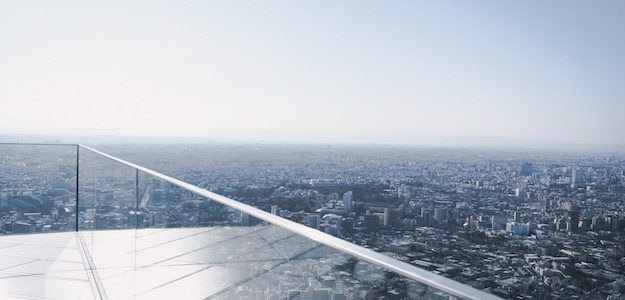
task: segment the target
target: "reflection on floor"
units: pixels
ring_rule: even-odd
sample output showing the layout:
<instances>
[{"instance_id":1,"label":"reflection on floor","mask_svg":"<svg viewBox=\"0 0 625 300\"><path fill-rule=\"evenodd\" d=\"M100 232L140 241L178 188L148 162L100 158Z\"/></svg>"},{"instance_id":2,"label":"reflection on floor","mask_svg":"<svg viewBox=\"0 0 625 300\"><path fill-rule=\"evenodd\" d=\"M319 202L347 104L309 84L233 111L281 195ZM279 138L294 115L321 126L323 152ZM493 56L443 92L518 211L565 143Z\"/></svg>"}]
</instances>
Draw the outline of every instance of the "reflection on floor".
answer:
<instances>
[{"instance_id":1,"label":"reflection on floor","mask_svg":"<svg viewBox=\"0 0 625 300\"><path fill-rule=\"evenodd\" d=\"M203 228L82 231L79 236L74 232L4 236L0 237L0 299L88 299L104 297L111 299L189 299L220 298L275 299L286 298L287 294L316 288L326 294L330 292L326 285L322 285L318 280L338 271L336 267L347 262L347 257L329 248L275 226L257 226L253 227L215 227ZM333 284L333 293L342 290ZM95 267L94 272L88 270L90 265ZM81 257L81 246L85 250Z\"/></svg>"},{"instance_id":2,"label":"reflection on floor","mask_svg":"<svg viewBox=\"0 0 625 300\"><path fill-rule=\"evenodd\" d=\"M93 299L93 295L89 280L81 256L76 236L74 232L0 236L0 299Z\"/></svg>"},{"instance_id":3,"label":"reflection on floor","mask_svg":"<svg viewBox=\"0 0 625 300\"><path fill-rule=\"evenodd\" d=\"M319 259L334 253L330 249L323 247L309 240L274 226L258 226L256 227L226 227L171 229L151 229L83 232L83 237L107 296L112 299L131 298L164 298L199 299L212 297L219 298L232 298L237 295L255 298L265 298L273 294L277 297L283 298L287 291L305 287L308 283L302 276L307 273L315 274L328 272L331 264L319 265Z\"/></svg>"}]
</instances>

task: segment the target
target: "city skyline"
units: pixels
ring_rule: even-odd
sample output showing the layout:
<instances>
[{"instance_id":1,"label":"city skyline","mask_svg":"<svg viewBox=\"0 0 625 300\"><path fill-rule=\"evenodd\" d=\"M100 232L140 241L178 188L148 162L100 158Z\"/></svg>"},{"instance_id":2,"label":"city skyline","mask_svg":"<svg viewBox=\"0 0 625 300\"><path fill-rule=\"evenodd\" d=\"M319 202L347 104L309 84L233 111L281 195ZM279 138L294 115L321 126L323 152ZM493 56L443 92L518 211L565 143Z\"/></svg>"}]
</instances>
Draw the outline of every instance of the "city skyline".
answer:
<instances>
[{"instance_id":1,"label":"city skyline","mask_svg":"<svg viewBox=\"0 0 625 300\"><path fill-rule=\"evenodd\" d=\"M323 294L314 299L415 299L430 293L441 299L457 299L440 292L460 293L458 299L621 299L625 292L625 158L610 155L416 147L325 147L325 146L233 145L233 144L127 144L127 142L102 146L105 153L87 146L61 144L1 144L0 235L3 242L19 244L4 247L0 254L7 261L23 258L15 253L51 253L43 242L50 236L75 252L83 247L93 255L99 277L108 297L125 298L132 289L115 283L127 278L147 299L179 294L184 289L186 298L226 295L224 298L266 298L268 294L290 300L289 293ZM16 283L20 295L35 296L44 293L49 298L75 298L75 285L58 284L55 290L35 288L41 286L29 276L4 276L0 294ZM408 274L424 274L426 286L407 282L404 273L381 277L384 267L374 263L370 272L363 272L363 265L345 254L351 254L370 262L371 250L385 263L390 256L411 270ZM31 273L50 277L65 274L45 265L42 272L32 268L41 260L35 259L10 266L2 272L18 272L28 265ZM74 231L88 242L71 247L64 232ZM158 276L136 276L140 274L154 274L164 267L171 276L165 284L159 284ZM232 270L215 280L214 273L226 262ZM201 265L200 269L179 269L178 261L186 265ZM333 243L352 243L332 250ZM111 262L117 275L109 277ZM307 237L331 247L320 247ZM446 278L446 284L430 285ZM121 265L129 271L118 273Z\"/></svg>"},{"instance_id":2,"label":"city skyline","mask_svg":"<svg viewBox=\"0 0 625 300\"><path fill-rule=\"evenodd\" d=\"M39 2L35 5L0 0L0 95L4 108L0 114L2 134L168 136L257 141L463 145L482 139L476 144L489 144L488 140L553 141L579 144L624 145L625 69L624 5L621 1L590 3L581 1L540 3L454 2L397 2L392 5L372 2L244 3L240 2L214 3L191 2L174 6L167 2L99 3Z\"/></svg>"}]
</instances>

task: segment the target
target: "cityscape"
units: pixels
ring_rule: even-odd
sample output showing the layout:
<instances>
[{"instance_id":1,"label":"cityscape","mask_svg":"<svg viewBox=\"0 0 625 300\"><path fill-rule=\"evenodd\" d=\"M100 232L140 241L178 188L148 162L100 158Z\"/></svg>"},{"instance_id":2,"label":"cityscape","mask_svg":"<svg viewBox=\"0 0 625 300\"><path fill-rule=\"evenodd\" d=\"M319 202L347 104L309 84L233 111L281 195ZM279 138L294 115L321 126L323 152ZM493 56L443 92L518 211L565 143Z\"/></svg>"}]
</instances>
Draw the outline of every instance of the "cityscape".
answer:
<instances>
[{"instance_id":1,"label":"cityscape","mask_svg":"<svg viewBox=\"0 0 625 300\"><path fill-rule=\"evenodd\" d=\"M119 145L100 145L106 152L305 225L507 299L622 299L625 295L625 158L621 153L583 153L549 150L376 146L238 144L151 144ZM79 224L85 228L108 229L132 228L135 221L139 228L161 228L260 225L254 219L198 197L156 179L138 175L138 188L134 186L135 173L81 152L80 166L95 166L97 174L85 167L80 170L81 185L93 187L93 197L81 196ZM20 148L3 146L0 192L3 234L72 230L75 225L75 147ZM392 299L424 294L423 289L401 285L389 278L386 287L377 287L375 294L360 287L356 294L351 280L341 284L341 295L375 295ZM339 269L335 274L327 273L324 278L333 278L331 286L321 283L307 293L335 292ZM138 196L140 200L135 208L134 199Z\"/></svg>"},{"instance_id":2,"label":"cityscape","mask_svg":"<svg viewBox=\"0 0 625 300\"><path fill-rule=\"evenodd\" d=\"M30 1L0 0L0 295L0 299L81 299L399 300L625 300L625 0L511 1L367 1L242 1L238 0Z\"/></svg>"}]
</instances>

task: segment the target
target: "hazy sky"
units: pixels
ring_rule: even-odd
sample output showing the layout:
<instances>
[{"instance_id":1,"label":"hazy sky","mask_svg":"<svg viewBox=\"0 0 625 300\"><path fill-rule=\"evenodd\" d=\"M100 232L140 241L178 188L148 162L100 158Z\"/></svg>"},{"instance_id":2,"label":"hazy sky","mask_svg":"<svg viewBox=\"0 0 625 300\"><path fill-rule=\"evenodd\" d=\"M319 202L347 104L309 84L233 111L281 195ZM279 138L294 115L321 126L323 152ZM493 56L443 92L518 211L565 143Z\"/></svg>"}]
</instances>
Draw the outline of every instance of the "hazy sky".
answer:
<instances>
[{"instance_id":1,"label":"hazy sky","mask_svg":"<svg viewBox=\"0 0 625 300\"><path fill-rule=\"evenodd\" d=\"M302 141L397 142L406 143L464 136L501 137L595 143L625 143L625 1L246 1L0 1L0 133L157 135Z\"/></svg>"}]
</instances>

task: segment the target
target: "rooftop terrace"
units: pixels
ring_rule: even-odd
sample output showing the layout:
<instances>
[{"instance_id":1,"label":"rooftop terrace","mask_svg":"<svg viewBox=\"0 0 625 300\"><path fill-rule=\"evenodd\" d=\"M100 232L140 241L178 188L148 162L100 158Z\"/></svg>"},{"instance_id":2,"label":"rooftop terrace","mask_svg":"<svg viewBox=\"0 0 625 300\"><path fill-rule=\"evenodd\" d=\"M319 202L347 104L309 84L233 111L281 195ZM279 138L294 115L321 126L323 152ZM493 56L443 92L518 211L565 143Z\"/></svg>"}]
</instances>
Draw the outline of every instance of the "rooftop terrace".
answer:
<instances>
[{"instance_id":1,"label":"rooftop terrace","mask_svg":"<svg viewBox=\"0 0 625 300\"><path fill-rule=\"evenodd\" d=\"M362 299L366 298L411 299L499 299L493 295L302 225L83 145L1 144L0 148L2 207L23 207L25 212L7 211L1 218L12 227L3 231L14 234L0 236L0 297L22 299L148 299L181 297L185 299Z\"/></svg>"}]
</instances>

